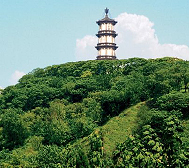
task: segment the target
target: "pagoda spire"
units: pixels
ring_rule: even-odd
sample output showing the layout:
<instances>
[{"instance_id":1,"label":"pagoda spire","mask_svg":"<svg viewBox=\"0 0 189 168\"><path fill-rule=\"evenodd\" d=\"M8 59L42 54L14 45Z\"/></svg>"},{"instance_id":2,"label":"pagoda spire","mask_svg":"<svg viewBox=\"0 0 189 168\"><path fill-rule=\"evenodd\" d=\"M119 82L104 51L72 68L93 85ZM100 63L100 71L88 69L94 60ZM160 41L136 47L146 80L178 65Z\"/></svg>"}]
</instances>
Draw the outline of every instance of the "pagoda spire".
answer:
<instances>
[{"instance_id":1,"label":"pagoda spire","mask_svg":"<svg viewBox=\"0 0 189 168\"><path fill-rule=\"evenodd\" d=\"M106 15L108 16L109 9L106 7L105 12Z\"/></svg>"},{"instance_id":2,"label":"pagoda spire","mask_svg":"<svg viewBox=\"0 0 189 168\"><path fill-rule=\"evenodd\" d=\"M115 38L117 35L115 31L114 30L114 25L118 22L113 19L110 19L108 16L109 9L107 7L105 10L105 17L103 19L99 20L96 22L99 26L99 30L97 34L96 35L98 38L98 43L96 47L95 47L98 51L97 61L98 60L112 60L117 59L116 56L115 51L118 47L115 43Z\"/></svg>"}]
</instances>

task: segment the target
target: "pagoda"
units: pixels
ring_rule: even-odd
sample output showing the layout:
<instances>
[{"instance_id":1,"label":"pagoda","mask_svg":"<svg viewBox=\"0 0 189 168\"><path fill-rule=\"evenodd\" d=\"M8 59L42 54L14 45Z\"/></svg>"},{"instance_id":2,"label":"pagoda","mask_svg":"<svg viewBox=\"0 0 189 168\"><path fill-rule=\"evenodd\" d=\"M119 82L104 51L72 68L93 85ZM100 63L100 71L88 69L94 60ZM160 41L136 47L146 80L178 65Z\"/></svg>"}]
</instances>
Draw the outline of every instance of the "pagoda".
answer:
<instances>
[{"instance_id":1,"label":"pagoda","mask_svg":"<svg viewBox=\"0 0 189 168\"><path fill-rule=\"evenodd\" d=\"M114 25L118 22L113 19L110 19L108 16L109 9L106 8L105 11L105 17L103 19L99 20L96 22L99 26L99 29L98 34L95 35L98 37L98 43L96 47L95 47L98 51L97 61L98 60L113 60L117 59L116 56L115 51L118 47L115 43L115 38L117 35L115 31L114 30Z\"/></svg>"}]
</instances>

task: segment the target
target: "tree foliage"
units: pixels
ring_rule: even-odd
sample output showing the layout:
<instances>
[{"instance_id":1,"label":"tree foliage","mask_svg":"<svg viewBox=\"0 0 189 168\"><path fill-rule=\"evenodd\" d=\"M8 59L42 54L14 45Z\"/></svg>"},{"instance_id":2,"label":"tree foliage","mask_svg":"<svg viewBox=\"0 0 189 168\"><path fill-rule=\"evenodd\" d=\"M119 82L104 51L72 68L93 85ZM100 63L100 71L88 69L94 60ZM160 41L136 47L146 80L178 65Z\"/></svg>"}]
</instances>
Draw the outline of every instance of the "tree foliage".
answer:
<instances>
[{"instance_id":1,"label":"tree foliage","mask_svg":"<svg viewBox=\"0 0 189 168\"><path fill-rule=\"evenodd\" d=\"M181 122L188 119L189 103L188 87L189 81L189 62L178 59L165 57L166 58L152 59L132 58L125 60L99 61L83 61L58 65L49 66L45 68L38 68L21 78L16 86L10 86L0 91L0 167L91 167L180 167L187 167L188 163L189 152L182 140L184 135ZM148 101L148 113L145 108L138 116L140 118L139 127L130 137L125 137L125 142L118 145L114 152L114 158L107 158L103 145L104 139L99 127L105 124L111 118L118 115L125 109L142 101ZM88 139L84 150L82 144L79 143L81 139Z\"/></svg>"}]
</instances>

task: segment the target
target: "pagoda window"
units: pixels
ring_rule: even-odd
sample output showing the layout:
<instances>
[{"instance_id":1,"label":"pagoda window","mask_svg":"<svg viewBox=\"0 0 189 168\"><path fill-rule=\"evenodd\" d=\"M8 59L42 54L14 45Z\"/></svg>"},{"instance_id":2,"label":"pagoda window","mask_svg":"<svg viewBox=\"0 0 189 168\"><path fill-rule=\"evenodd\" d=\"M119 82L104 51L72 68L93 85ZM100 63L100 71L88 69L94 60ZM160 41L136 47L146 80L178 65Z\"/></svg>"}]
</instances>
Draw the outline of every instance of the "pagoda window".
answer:
<instances>
[{"instance_id":1,"label":"pagoda window","mask_svg":"<svg viewBox=\"0 0 189 168\"><path fill-rule=\"evenodd\" d=\"M115 50L113 50L113 56L115 56Z\"/></svg>"},{"instance_id":2,"label":"pagoda window","mask_svg":"<svg viewBox=\"0 0 189 168\"><path fill-rule=\"evenodd\" d=\"M107 30L112 30L112 24L108 23L107 26Z\"/></svg>"},{"instance_id":3,"label":"pagoda window","mask_svg":"<svg viewBox=\"0 0 189 168\"><path fill-rule=\"evenodd\" d=\"M104 48L102 49L101 50L101 55L106 55L106 49Z\"/></svg>"},{"instance_id":4,"label":"pagoda window","mask_svg":"<svg viewBox=\"0 0 189 168\"><path fill-rule=\"evenodd\" d=\"M99 38L99 43L102 43L102 37Z\"/></svg>"},{"instance_id":5,"label":"pagoda window","mask_svg":"<svg viewBox=\"0 0 189 168\"><path fill-rule=\"evenodd\" d=\"M112 52L110 48L108 48L107 51L107 55L112 55Z\"/></svg>"},{"instance_id":6,"label":"pagoda window","mask_svg":"<svg viewBox=\"0 0 189 168\"><path fill-rule=\"evenodd\" d=\"M106 30L106 24L105 23L101 25L101 30Z\"/></svg>"},{"instance_id":7,"label":"pagoda window","mask_svg":"<svg viewBox=\"0 0 189 168\"><path fill-rule=\"evenodd\" d=\"M101 43L105 43L106 41L106 36L101 36L100 40L101 38Z\"/></svg>"},{"instance_id":8,"label":"pagoda window","mask_svg":"<svg viewBox=\"0 0 189 168\"><path fill-rule=\"evenodd\" d=\"M106 42L106 36L102 36L101 39L102 39L101 42L104 43Z\"/></svg>"},{"instance_id":9,"label":"pagoda window","mask_svg":"<svg viewBox=\"0 0 189 168\"><path fill-rule=\"evenodd\" d=\"M113 37L111 36L107 36L107 42L109 43L113 43Z\"/></svg>"}]
</instances>

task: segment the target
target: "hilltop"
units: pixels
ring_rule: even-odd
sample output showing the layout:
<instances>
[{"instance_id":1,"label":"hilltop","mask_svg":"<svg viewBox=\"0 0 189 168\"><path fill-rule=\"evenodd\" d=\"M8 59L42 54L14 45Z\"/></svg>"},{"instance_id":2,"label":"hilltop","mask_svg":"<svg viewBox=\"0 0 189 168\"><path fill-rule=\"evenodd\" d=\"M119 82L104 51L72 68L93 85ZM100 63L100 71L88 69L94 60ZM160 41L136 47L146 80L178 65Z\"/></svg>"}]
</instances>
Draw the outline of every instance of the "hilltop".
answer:
<instances>
[{"instance_id":1,"label":"hilltop","mask_svg":"<svg viewBox=\"0 0 189 168\"><path fill-rule=\"evenodd\" d=\"M189 62L179 59L166 57L159 59L151 59L133 58L125 60L85 61L50 66L43 69L37 68L30 73L22 77L16 85L5 88L0 95L0 163L1 167L111 167L166 167L187 167L189 158L188 144L189 132L189 121L188 117L189 109L189 92L188 88L189 80Z\"/></svg>"}]
</instances>

